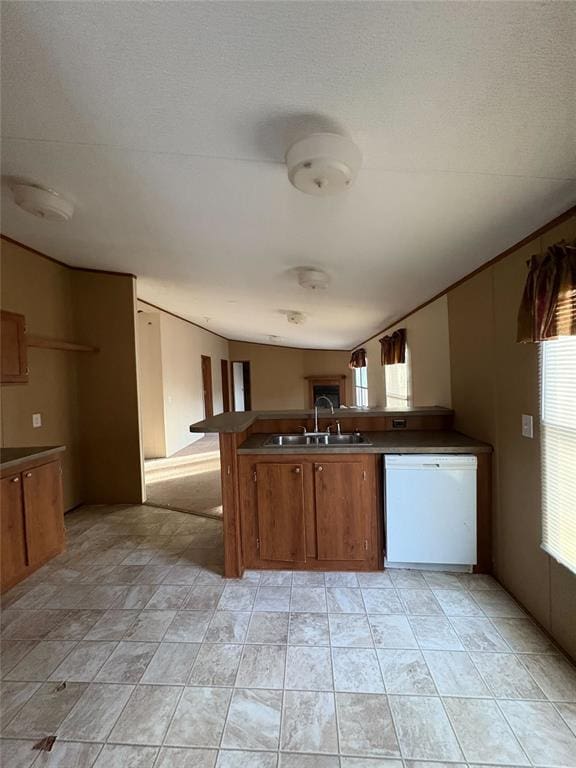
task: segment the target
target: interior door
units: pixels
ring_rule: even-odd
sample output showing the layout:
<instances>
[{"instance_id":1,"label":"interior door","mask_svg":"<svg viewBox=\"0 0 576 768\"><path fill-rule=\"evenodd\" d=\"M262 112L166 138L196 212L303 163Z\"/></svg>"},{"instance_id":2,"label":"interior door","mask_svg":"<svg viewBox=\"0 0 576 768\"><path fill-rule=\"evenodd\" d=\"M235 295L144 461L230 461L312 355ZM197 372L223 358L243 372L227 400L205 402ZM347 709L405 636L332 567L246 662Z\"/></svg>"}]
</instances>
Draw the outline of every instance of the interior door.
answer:
<instances>
[{"instance_id":1,"label":"interior door","mask_svg":"<svg viewBox=\"0 0 576 768\"><path fill-rule=\"evenodd\" d=\"M306 561L304 487L303 477L304 469L303 464L273 463L263 462L256 465L258 547L260 560L267 561L294 562L302 562Z\"/></svg>"},{"instance_id":2,"label":"interior door","mask_svg":"<svg viewBox=\"0 0 576 768\"><path fill-rule=\"evenodd\" d=\"M1 583L3 587L13 584L25 570L27 565L22 486L20 473L13 476L5 478L0 481L1 562Z\"/></svg>"},{"instance_id":3,"label":"interior door","mask_svg":"<svg viewBox=\"0 0 576 768\"><path fill-rule=\"evenodd\" d=\"M0 325L1 379L2 383L28 382L27 353L25 330L25 316L1 310L0 315Z\"/></svg>"},{"instance_id":4,"label":"interior door","mask_svg":"<svg viewBox=\"0 0 576 768\"><path fill-rule=\"evenodd\" d=\"M221 359L221 375L222 387L223 409L224 412L230 412L230 392L229 369L229 365L228 360Z\"/></svg>"},{"instance_id":5,"label":"interior door","mask_svg":"<svg viewBox=\"0 0 576 768\"><path fill-rule=\"evenodd\" d=\"M374 507L374 501L369 498L369 484L366 466L361 462L341 461L314 464L314 481L318 560L355 561L365 560L368 556L370 515Z\"/></svg>"},{"instance_id":6,"label":"interior door","mask_svg":"<svg viewBox=\"0 0 576 768\"><path fill-rule=\"evenodd\" d=\"M213 415L213 396L212 379L211 358L208 356L201 355L203 396L205 417L206 418Z\"/></svg>"},{"instance_id":7,"label":"interior door","mask_svg":"<svg viewBox=\"0 0 576 768\"><path fill-rule=\"evenodd\" d=\"M27 548L29 565L34 566L62 549L64 538L64 532L62 488L59 462L51 462L44 465L22 472L23 482Z\"/></svg>"}]
</instances>

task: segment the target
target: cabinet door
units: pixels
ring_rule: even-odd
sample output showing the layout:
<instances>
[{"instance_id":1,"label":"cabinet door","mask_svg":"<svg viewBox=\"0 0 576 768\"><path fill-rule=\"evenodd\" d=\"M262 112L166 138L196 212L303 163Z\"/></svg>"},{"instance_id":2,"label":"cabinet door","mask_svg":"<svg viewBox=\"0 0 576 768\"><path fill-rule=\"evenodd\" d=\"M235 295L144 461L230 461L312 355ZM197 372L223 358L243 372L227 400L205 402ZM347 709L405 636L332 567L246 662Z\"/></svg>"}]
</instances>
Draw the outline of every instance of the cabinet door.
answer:
<instances>
[{"instance_id":1,"label":"cabinet door","mask_svg":"<svg viewBox=\"0 0 576 768\"><path fill-rule=\"evenodd\" d=\"M13 476L5 478L0 481L0 494L1 550L1 587L10 586L16 582L26 569L27 565L25 531L21 476L17 474Z\"/></svg>"},{"instance_id":2,"label":"cabinet door","mask_svg":"<svg viewBox=\"0 0 576 768\"><path fill-rule=\"evenodd\" d=\"M374 487L370 480L370 470L363 462L341 461L335 462L315 463L314 469L317 542L318 560L349 561L361 561L367 559L370 539L370 525L374 511L376 499L370 498L370 489Z\"/></svg>"},{"instance_id":3,"label":"cabinet door","mask_svg":"<svg viewBox=\"0 0 576 768\"><path fill-rule=\"evenodd\" d=\"M0 317L1 371L1 383L10 383L27 382L28 378L26 341L25 334L25 316L1 310Z\"/></svg>"},{"instance_id":4,"label":"cabinet door","mask_svg":"<svg viewBox=\"0 0 576 768\"><path fill-rule=\"evenodd\" d=\"M305 534L303 468L303 464L275 463L262 462L256 464L257 518L259 559L264 561L305 562Z\"/></svg>"},{"instance_id":5,"label":"cabinet door","mask_svg":"<svg viewBox=\"0 0 576 768\"><path fill-rule=\"evenodd\" d=\"M60 462L52 462L23 472L24 503L26 527L26 534L29 565L34 566L63 549L64 539L63 505L60 466Z\"/></svg>"}]
</instances>

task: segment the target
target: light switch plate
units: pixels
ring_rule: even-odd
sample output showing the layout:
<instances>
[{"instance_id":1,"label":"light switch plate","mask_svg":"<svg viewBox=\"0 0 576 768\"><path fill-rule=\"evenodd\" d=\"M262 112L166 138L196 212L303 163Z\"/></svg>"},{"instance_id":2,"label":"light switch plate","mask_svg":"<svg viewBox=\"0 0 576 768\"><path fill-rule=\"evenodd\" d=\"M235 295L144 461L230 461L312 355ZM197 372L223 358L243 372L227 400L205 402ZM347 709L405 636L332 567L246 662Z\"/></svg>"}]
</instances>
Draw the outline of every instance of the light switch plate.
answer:
<instances>
[{"instance_id":1,"label":"light switch plate","mask_svg":"<svg viewBox=\"0 0 576 768\"><path fill-rule=\"evenodd\" d=\"M42 425L42 417L40 413L36 413L32 415L32 422L33 428L40 428Z\"/></svg>"},{"instance_id":2,"label":"light switch plate","mask_svg":"<svg viewBox=\"0 0 576 768\"><path fill-rule=\"evenodd\" d=\"M533 416L524 414L522 416L522 437L533 438Z\"/></svg>"}]
</instances>

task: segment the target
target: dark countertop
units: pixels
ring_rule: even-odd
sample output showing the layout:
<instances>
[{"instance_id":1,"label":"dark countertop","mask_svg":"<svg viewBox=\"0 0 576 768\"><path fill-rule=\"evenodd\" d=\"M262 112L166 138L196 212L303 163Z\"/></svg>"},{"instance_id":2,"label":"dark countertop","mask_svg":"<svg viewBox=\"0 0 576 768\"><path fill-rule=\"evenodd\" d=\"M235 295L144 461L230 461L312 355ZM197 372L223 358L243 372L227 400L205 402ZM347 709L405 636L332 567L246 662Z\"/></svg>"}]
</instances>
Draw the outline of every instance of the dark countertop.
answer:
<instances>
[{"instance_id":1,"label":"dark countertop","mask_svg":"<svg viewBox=\"0 0 576 768\"><path fill-rule=\"evenodd\" d=\"M263 447L270 434L252 434L238 449L239 454L304 454L333 453L337 454L354 453L398 454L476 454L493 451L489 444L474 439L456 431L392 431L364 433L366 437L373 445L329 446L321 446Z\"/></svg>"},{"instance_id":2,"label":"dark countertop","mask_svg":"<svg viewBox=\"0 0 576 768\"><path fill-rule=\"evenodd\" d=\"M197 433L237 433L245 431L259 419L288 419L303 420L314 416L314 409L298 410L254 411L221 413L191 425L190 432ZM413 415L443 415L448 416L454 414L451 409L438 406L419 407L392 409L382 409L340 408L334 410L334 418L359 417L401 417ZM325 419L331 417L330 410L322 407L319 411L319 418Z\"/></svg>"},{"instance_id":3,"label":"dark countertop","mask_svg":"<svg viewBox=\"0 0 576 768\"><path fill-rule=\"evenodd\" d=\"M14 467L31 459L48 458L53 456L66 450L65 446L36 446L32 447L0 447L0 469L4 469Z\"/></svg>"}]
</instances>

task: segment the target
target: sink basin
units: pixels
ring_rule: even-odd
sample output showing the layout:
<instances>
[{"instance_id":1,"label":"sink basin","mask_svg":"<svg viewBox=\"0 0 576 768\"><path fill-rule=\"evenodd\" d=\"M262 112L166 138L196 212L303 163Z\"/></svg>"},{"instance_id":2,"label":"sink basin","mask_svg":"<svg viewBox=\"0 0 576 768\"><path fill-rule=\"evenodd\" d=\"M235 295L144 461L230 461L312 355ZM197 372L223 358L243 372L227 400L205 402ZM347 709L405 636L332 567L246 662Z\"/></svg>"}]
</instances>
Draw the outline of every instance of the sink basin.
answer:
<instances>
[{"instance_id":1,"label":"sink basin","mask_svg":"<svg viewBox=\"0 0 576 768\"><path fill-rule=\"evenodd\" d=\"M344 434L334 434L323 436L310 436L299 434L274 435L266 440L263 446L270 447L279 447L304 446L321 448L327 446L367 445L372 445L363 435L356 433L346 433Z\"/></svg>"}]
</instances>

